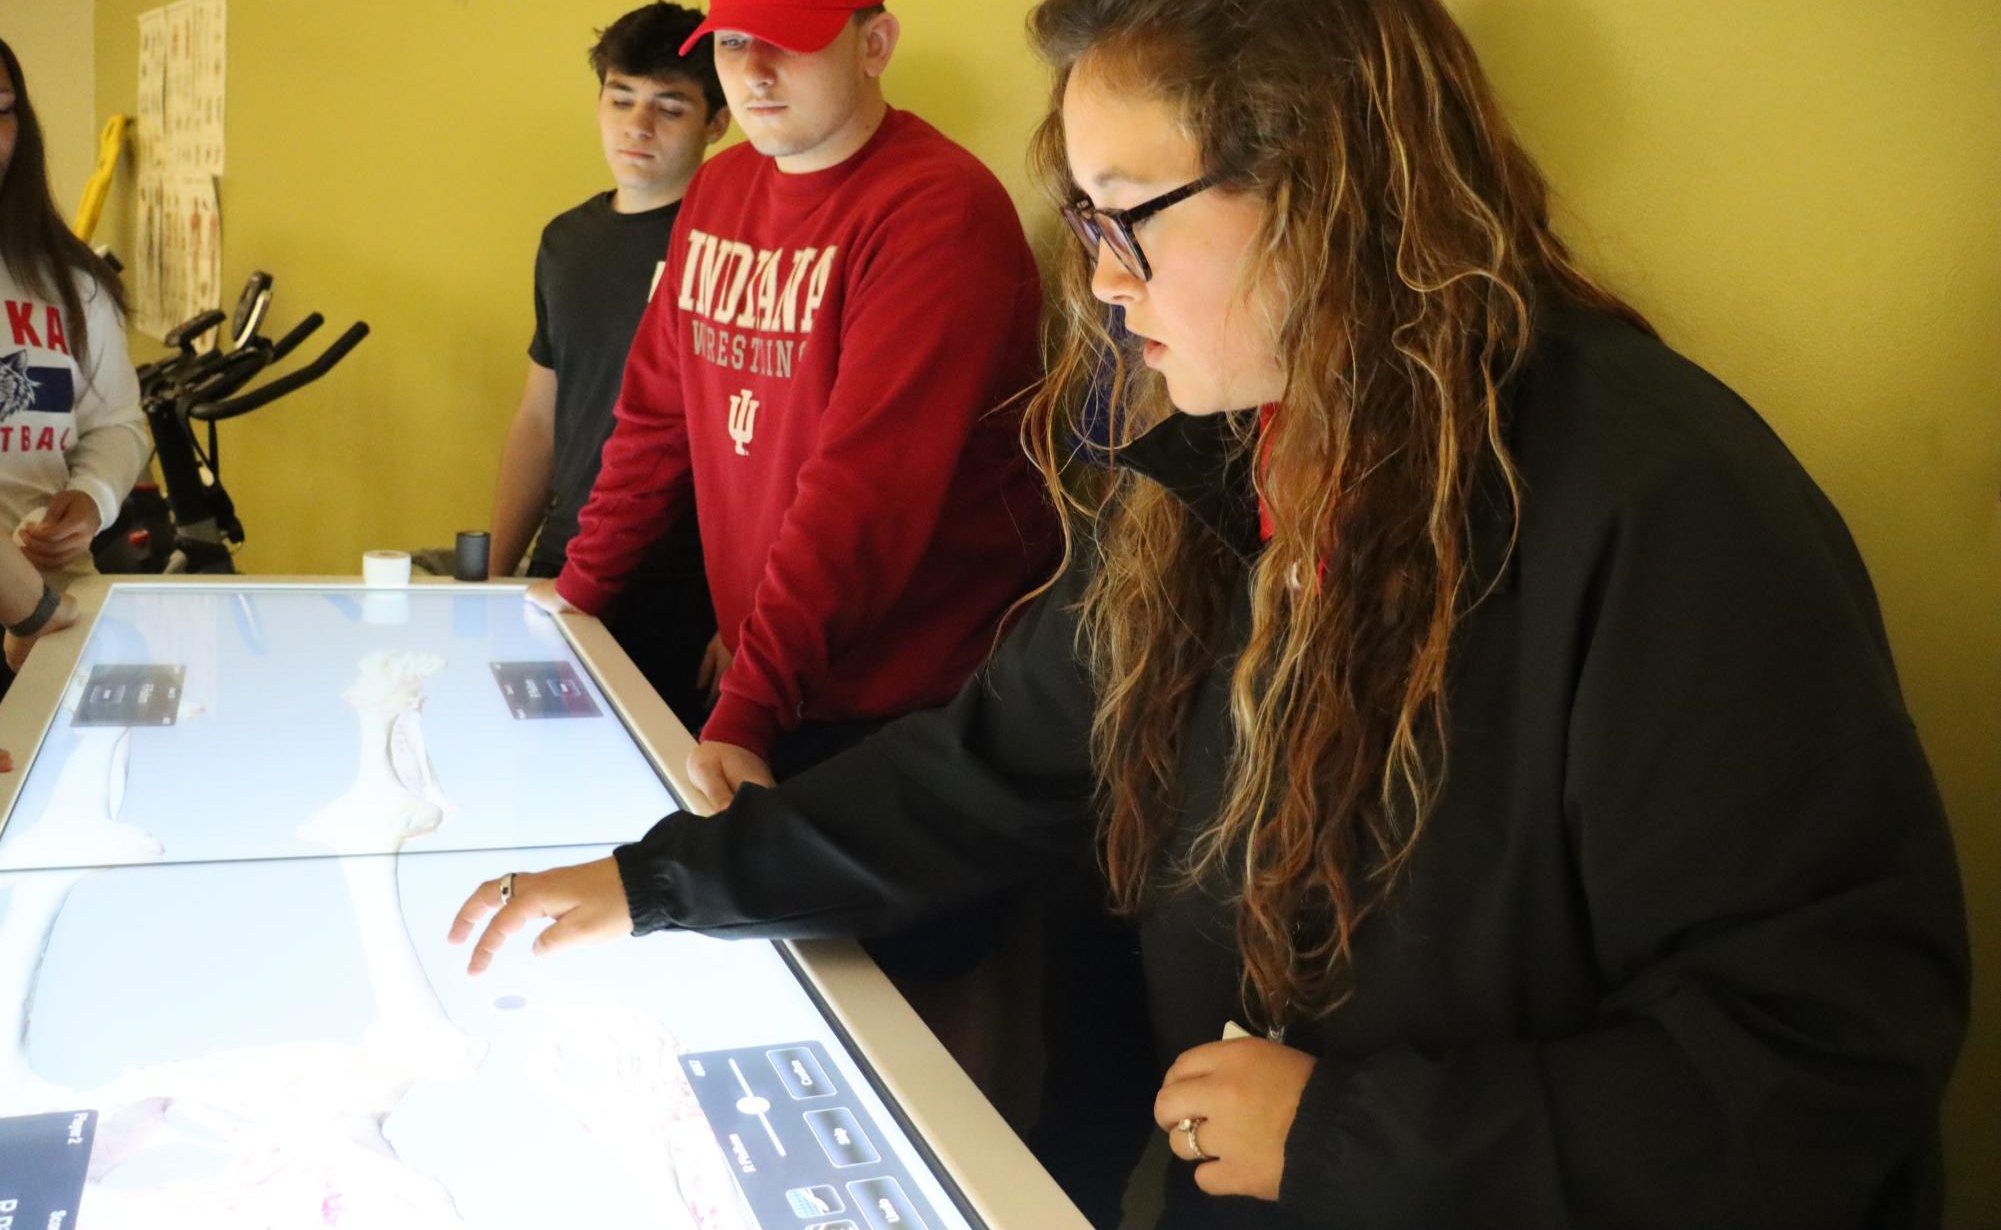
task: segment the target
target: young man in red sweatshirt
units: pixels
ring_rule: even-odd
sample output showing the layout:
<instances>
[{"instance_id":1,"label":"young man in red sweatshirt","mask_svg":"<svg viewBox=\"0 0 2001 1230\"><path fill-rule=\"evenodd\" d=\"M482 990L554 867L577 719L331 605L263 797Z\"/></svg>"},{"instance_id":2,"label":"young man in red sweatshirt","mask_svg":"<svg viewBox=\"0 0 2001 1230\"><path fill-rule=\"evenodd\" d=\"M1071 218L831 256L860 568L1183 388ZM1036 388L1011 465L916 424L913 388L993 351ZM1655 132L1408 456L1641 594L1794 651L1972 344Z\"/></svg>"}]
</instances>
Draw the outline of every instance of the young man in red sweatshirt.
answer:
<instances>
[{"instance_id":1,"label":"young man in red sweatshirt","mask_svg":"<svg viewBox=\"0 0 2001 1230\"><path fill-rule=\"evenodd\" d=\"M1039 377L1037 269L1008 195L988 169L915 115L886 107L879 82L901 32L893 14L853 0L718 0L693 39L716 35L715 60L732 113L750 141L715 156L690 183L673 231L661 284L636 334L599 475L555 583L530 592L539 603L601 611L656 539L696 504L726 665L689 772L718 804L745 782L769 783L772 753L803 726L885 719L949 699L987 653L1009 604L1044 576L1054 544L1038 483L1018 448L1018 396Z\"/></svg>"},{"instance_id":2,"label":"young man in red sweatshirt","mask_svg":"<svg viewBox=\"0 0 2001 1230\"><path fill-rule=\"evenodd\" d=\"M601 469L559 577L529 591L540 606L602 611L654 541L695 507L719 630L712 656L720 693L687 768L714 803L830 755L889 718L947 701L985 657L1012 602L1047 574L1056 546L1040 485L1018 447L1019 397L1039 377L1039 275L1009 196L988 169L917 116L887 107L880 84L901 32L895 15L855 0L717 0L688 46L710 34L727 103L749 142L712 157L690 184L674 227L663 279L634 340Z\"/></svg>"}]
</instances>

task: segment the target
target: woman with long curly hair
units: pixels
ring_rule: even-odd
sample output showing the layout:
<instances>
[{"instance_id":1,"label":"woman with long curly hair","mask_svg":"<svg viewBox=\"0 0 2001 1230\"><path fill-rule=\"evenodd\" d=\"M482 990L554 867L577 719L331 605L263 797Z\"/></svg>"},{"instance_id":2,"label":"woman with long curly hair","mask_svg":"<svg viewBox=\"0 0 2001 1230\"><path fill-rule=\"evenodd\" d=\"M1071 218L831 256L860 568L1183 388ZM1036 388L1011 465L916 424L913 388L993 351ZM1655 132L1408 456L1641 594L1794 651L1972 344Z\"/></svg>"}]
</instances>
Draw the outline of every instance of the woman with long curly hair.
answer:
<instances>
[{"instance_id":1,"label":"woman with long curly hair","mask_svg":"<svg viewBox=\"0 0 2001 1230\"><path fill-rule=\"evenodd\" d=\"M1067 524L1067 559L962 696L779 788L741 792L720 824L678 815L596 863L480 886L453 926L460 942L497 909L470 962L480 972L512 931L549 918L536 950L671 927L740 937L863 934L1094 857L1114 905L1138 926L1162 1074L1153 1114L1174 1152L1163 1225L1181 1227L1915 1226L1939 1219L1937 1110L1966 1023L1969 970L1958 876L1938 797L1902 701L1869 580L1838 515L1755 413L1586 274L1550 226L1547 185L1506 124L1465 37L1435 0L1043 0L1029 24L1056 88L1034 152L1053 201L1082 240L1064 266L1059 353L1030 413L1029 439ZM1110 381L1108 466L1080 463L1094 389Z\"/></svg>"},{"instance_id":2,"label":"woman with long curly hair","mask_svg":"<svg viewBox=\"0 0 2001 1230\"><path fill-rule=\"evenodd\" d=\"M29 561L60 584L94 570L89 552L93 536L112 521L146 464L152 449L123 332L124 298L116 273L68 230L54 204L47 179L44 141L19 60L6 42L0 40L0 303L6 311L0 322L0 533L16 535Z\"/></svg>"}]
</instances>

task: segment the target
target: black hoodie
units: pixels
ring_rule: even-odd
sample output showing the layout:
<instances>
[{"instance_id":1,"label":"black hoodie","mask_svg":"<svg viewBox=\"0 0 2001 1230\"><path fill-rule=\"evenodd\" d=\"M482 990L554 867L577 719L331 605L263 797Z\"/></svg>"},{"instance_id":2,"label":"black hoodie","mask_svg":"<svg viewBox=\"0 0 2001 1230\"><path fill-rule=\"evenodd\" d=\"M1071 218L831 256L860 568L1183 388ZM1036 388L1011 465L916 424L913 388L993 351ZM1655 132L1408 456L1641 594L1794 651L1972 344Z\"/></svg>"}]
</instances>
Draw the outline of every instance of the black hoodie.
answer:
<instances>
[{"instance_id":1,"label":"black hoodie","mask_svg":"<svg viewBox=\"0 0 2001 1230\"><path fill-rule=\"evenodd\" d=\"M1511 400L1510 441L1526 492L1514 553L1498 506L1474 530L1476 566L1499 570L1500 586L1459 625L1448 683L1448 778L1405 876L1355 938L1355 995L1334 1014L1290 1023L1286 1041L1319 1059L1289 1137L1279 1202L1204 1197L1173 1163L1163 1227L1538 1227L1936 1227L1941 1211L1937 1111L1968 1017L1968 954L1959 876L1938 797L1903 702L1867 574L1838 515L1757 414L1710 376L1630 326L1592 313L1552 314ZM1090 681L1076 654L1074 609L1091 566L1088 553L1013 629L982 676L945 708L904 718L861 747L773 790L746 789L720 821L674 815L616 854L636 927L766 937L870 934L1093 856ZM1165 894L1138 920L1161 1062L1219 1037L1226 1020L1247 1021L1231 912L1220 889ZM1258 551L1255 505L1232 423L1177 415L1121 452L1119 461L1164 484L1247 561ZM1226 658L1193 704L1174 819L1186 837L1214 817L1229 739ZM1248 629L1247 592L1233 616L1237 646Z\"/></svg>"}]
</instances>

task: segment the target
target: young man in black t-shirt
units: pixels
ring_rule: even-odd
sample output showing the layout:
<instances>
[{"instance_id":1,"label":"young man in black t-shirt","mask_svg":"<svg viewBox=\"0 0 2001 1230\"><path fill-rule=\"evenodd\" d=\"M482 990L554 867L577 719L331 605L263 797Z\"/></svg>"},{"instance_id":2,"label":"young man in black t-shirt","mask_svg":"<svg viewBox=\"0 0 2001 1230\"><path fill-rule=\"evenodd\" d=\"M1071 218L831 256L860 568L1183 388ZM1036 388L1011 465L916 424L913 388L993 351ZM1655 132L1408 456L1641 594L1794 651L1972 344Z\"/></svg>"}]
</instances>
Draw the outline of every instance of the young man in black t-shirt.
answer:
<instances>
[{"instance_id":1,"label":"young man in black t-shirt","mask_svg":"<svg viewBox=\"0 0 2001 1230\"><path fill-rule=\"evenodd\" d=\"M633 334L658 281L680 200L710 145L724 134L730 121L706 39L683 57L678 49L703 19L700 11L656 2L625 14L602 32L589 57L600 82L596 115L615 187L556 217L543 231L534 273L535 328L526 387L506 441L492 516L491 576L513 576L526 555L530 576L552 577L561 571L578 515L594 484ZM698 730L717 671L707 657L716 628L693 518L685 518L685 530L666 535L605 616L617 641L687 725Z\"/></svg>"}]
</instances>

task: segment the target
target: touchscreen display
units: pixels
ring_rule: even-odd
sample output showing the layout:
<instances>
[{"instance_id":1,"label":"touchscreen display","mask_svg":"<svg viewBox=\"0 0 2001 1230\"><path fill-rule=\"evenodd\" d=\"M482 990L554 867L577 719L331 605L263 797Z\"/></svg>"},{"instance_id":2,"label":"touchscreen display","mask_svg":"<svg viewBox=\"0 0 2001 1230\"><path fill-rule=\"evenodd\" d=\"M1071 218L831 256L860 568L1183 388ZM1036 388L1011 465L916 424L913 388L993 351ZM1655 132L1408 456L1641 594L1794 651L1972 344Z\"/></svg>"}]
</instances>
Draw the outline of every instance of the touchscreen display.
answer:
<instances>
[{"instance_id":1,"label":"touchscreen display","mask_svg":"<svg viewBox=\"0 0 2001 1230\"><path fill-rule=\"evenodd\" d=\"M483 878L602 857L675 803L555 624L509 591L118 588L113 590L0 838L0 1207L38 1227L662 1227L725 1230L972 1230L970 1221L778 947L675 933L539 958L519 938L480 979L463 974L467 951L443 940L456 907ZM170 721L160 713L169 680L179 688Z\"/></svg>"},{"instance_id":2,"label":"touchscreen display","mask_svg":"<svg viewBox=\"0 0 2001 1230\"><path fill-rule=\"evenodd\" d=\"M631 841L675 803L552 618L523 601L517 589L184 588L120 584L107 596L62 704L28 772L0 839L0 870L153 861L157 856L109 831L99 818L114 800L123 831L145 833L177 862L268 859L395 851L408 841L432 852Z\"/></svg>"}]
</instances>

